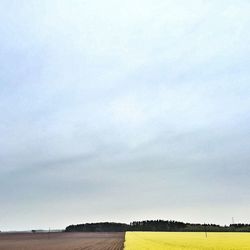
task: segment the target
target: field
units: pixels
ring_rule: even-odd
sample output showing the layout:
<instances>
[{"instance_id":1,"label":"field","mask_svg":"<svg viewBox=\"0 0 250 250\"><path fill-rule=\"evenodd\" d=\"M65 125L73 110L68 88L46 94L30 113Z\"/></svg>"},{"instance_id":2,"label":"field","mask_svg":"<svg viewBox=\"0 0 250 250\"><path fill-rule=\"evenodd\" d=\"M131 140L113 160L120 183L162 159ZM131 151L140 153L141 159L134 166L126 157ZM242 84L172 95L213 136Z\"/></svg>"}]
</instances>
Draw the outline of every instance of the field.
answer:
<instances>
[{"instance_id":1,"label":"field","mask_svg":"<svg viewBox=\"0 0 250 250\"><path fill-rule=\"evenodd\" d=\"M250 233L207 233L207 239L205 233L193 233L185 232L187 233L163 232L127 232L126 235L125 246L125 250L185 250L246 250L250 250Z\"/></svg>"},{"instance_id":2,"label":"field","mask_svg":"<svg viewBox=\"0 0 250 250\"><path fill-rule=\"evenodd\" d=\"M127 232L125 238L125 250L205 250L250 250L250 233L208 233L206 238L205 233L195 233L155 232ZM122 250L124 243L124 233L44 233L0 233L0 250Z\"/></svg>"},{"instance_id":3,"label":"field","mask_svg":"<svg viewBox=\"0 0 250 250\"><path fill-rule=\"evenodd\" d=\"M124 242L124 233L49 233L10 233L0 233L0 250L122 250Z\"/></svg>"}]
</instances>

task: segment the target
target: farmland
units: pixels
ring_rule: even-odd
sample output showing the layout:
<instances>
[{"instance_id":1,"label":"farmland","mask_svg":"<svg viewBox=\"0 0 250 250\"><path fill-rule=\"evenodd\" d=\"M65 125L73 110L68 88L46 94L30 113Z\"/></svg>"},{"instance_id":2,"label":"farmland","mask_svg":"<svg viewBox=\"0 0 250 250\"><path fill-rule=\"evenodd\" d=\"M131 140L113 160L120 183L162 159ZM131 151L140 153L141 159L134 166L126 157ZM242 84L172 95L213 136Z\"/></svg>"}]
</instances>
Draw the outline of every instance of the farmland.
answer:
<instances>
[{"instance_id":1,"label":"farmland","mask_svg":"<svg viewBox=\"0 0 250 250\"><path fill-rule=\"evenodd\" d=\"M0 250L86 250L122 250L124 241L124 233L49 233L10 233L0 233Z\"/></svg>"},{"instance_id":2,"label":"farmland","mask_svg":"<svg viewBox=\"0 0 250 250\"><path fill-rule=\"evenodd\" d=\"M178 250L216 250L250 250L250 233L208 233L206 238L205 233L194 233L184 232L186 233L174 232L127 232L126 235L125 246L125 250Z\"/></svg>"},{"instance_id":3,"label":"farmland","mask_svg":"<svg viewBox=\"0 0 250 250\"><path fill-rule=\"evenodd\" d=\"M206 250L250 250L250 233L235 233L227 232L213 233L209 232L206 237L206 233L196 232L134 232L120 233L100 233L76 232L72 233L0 233L0 250L123 250L125 244L125 250Z\"/></svg>"}]
</instances>

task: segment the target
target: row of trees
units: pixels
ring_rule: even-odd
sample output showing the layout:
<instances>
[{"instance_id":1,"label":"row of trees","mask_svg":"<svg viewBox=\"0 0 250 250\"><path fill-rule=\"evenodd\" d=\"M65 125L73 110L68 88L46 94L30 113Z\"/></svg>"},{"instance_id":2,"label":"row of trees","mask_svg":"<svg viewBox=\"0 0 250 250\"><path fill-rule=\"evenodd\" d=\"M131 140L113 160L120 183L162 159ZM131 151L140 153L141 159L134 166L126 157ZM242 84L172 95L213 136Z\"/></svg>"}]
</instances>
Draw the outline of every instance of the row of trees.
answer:
<instances>
[{"instance_id":1,"label":"row of trees","mask_svg":"<svg viewBox=\"0 0 250 250\"><path fill-rule=\"evenodd\" d=\"M228 226L222 226L214 224L199 224L187 223L170 220L164 221L166 220L147 220L145 221L135 221L129 224L108 222L96 223L91 223L72 225L66 227L65 231L68 232L114 232L137 231L157 231L178 232L250 232L250 224L231 224Z\"/></svg>"},{"instance_id":2,"label":"row of trees","mask_svg":"<svg viewBox=\"0 0 250 250\"><path fill-rule=\"evenodd\" d=\"M102 222L100 223L91 223L72 225L66 227L65 231L68 232L123 232L127 231L128 227L128 225L127 224L119 223Z\"/></svg>"}]
</instances>

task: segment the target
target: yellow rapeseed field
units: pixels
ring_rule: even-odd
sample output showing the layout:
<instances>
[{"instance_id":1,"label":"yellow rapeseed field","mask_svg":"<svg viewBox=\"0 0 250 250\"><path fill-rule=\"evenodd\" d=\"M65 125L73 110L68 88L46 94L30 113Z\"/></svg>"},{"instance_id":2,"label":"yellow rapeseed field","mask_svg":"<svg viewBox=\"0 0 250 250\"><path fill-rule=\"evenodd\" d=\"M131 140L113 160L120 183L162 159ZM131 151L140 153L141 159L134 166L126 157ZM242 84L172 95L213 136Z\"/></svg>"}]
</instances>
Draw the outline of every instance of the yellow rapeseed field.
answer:
<instances>
[{"instance_id":1,"label":"yellow rapeseed field","mask_svg":"<svg viewBox=\"0 0 250 250\"><path fill-rule=\"evenodd\" d=\"M207 239L205 233L198 233L186 232L182 233L176 232L127 232L125 240L125 250L190 250L250 250L250 233L207 233Z\"/></svg>"}]
</instances>

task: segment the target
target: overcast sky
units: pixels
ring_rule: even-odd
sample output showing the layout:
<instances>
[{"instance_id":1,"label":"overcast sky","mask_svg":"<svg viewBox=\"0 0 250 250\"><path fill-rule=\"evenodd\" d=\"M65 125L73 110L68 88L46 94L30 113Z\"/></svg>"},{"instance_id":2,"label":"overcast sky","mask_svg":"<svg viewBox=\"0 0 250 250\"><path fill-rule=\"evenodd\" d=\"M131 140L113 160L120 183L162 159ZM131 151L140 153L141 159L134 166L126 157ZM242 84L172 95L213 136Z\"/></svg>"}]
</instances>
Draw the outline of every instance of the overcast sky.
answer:
<instances>
[{"instance_id":1,"label":"overcast sky","mask_svg":"<svg viewBox=\"0 0 250 250\"><path fill-rule=\"evenodd\" d=\"M228 224L232 221L250 223L250 41L250 2L246 0L133 0L119 1L115 0L21 1L0 0L0 192L0 230L15 230L39 228L62 228L73 223L104 221L116 221L127 222L144 219L170 219L192 222Z\"/></svg>"}]
</instances>

